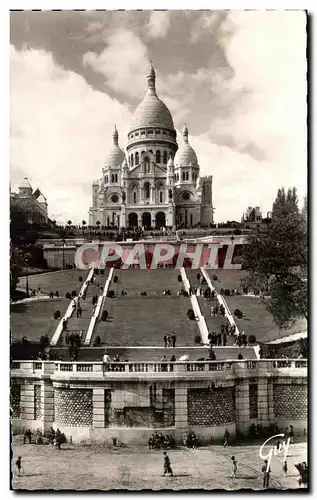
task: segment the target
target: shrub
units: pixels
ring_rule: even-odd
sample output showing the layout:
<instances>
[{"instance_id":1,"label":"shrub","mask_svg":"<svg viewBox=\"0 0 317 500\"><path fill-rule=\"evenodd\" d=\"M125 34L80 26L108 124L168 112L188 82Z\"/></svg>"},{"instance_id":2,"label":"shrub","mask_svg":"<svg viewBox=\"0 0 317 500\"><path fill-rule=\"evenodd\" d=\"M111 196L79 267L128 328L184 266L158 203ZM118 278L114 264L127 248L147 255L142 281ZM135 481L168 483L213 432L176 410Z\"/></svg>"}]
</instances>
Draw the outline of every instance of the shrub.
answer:
<instances>
[{"instance_id":1,"label":"shrub","mask_svg":"<svg viewBox=\"0 0 317 500\"><path fill-rule=\"evenodd\" d=\"M72 298L73 297L76 297L77 295L76 289L75 291L74 289L71 293Z\"/></svg>"},{"instance_id":2,"label":"shrub","mask_svg":"<svg viewBox=\"0 0 317 500\"><path fill-rule=\"evenodd\" d=\"M98 334L98 337L97 335L93 343L93 346L96 347L101 345L101 338Z\"/></svg>"},{"instance_id":3,"label":"shrub","mask_svg":"<svg viewBox=\"0 0 317 500\"><path fill-rule=\"evenodd\" d=\"M201 339L200 335L197 334L195 337L195 343L197 344L201 344Z\"/></svg>"},{"instance_id":4,"label":"shrub","mask_svg":"<svg viewBox=\"0 0 317 500\"><path fill-rule=\"evenodd\" d=\"M225 291L222 287L220 290L220 295L224 295L225 293Z\"/></svg>"},{"instance_id":5,"label":"shrub","mask_svg":"<svg viewBox=\"0 0 317 500\"><path fill-rule=\"evenodd\" d=\"M79 282L82 282L83 281L83 277L81 275L79 278Z\"/></svg>"},{"instance_id":6,"label":"shrub","mask_svg":"<svg viewBox=\"0 0 317 500\"><path fill-rule=\"evenodd\" d=\"M243 314L241 310L237 309L235 309L234 312L234 316L235 316L239 319L241 319L243 316Z\"/></svg>"},{"instance_id":7,"label":"shrub","mask_svg":"<svg viewBox=\"0 0 317 500\"><path fill-rule=\"evenodd\" d=\"M114 276L113 281L115 283L119 282L118 281L118 276Z\"/></svg>"},{"instance_id":8,"label":"shrub","mask_svg":"<svg viewBox=\"0 0 317 500\"><path fill-rule=\"evenodd\" d=\"M217 275L213 274L212 276L212 280L216 281L218 279Z\"/></svg>"},{"instance_id":9,"label":"shrub","mask_svg":"<svg viewBox=\"0 0 317 500\"><path fill-rule=\"evenodd\" d=\"M107 321L108 315L108 311L104 310L102 313L101 320L103 321Z\"/></svg>"},{"instance_id":10,"label":"shrub","mask_svg":"<svg viewBox=\"0 0 317 500\"><path fill-rule=\"evenodd\" d=\"M255 344L256 342L256 337L253 335L249 335L248 339L248 343L251 344Z\"/></svg>"},{"instance_id":11,"label":"shrub","mask_svg":"<svg viewBox=\"0 0 317 500\"><path fill-rule=\"evenodd\" d=\"M65 294L65 298L67 299L71 299L71 295L70 292L68 292Z\"/></svg>"},{"instance_id":12,"label":"shrub","mask_svg":"<svg viewBox=\"0 0 317 500\"><path fill-rule=\"evenodd\" d=\"M177 280L178 278L178 282L182 282L182 278L181 275L178 275Z\"/></svg>"},{"instance_id":13,"label":"shrub","mask_svg":"<svg viewBox=\"0 0 317 500\"><path fill-rule=\"evenodd\" d=\"M225 289L224 291L224 295L226 296L230 296L230 290L229 289Z\"/></svg>"},{"instance_id":14,"label":"shrub","mask_svg":"<svg viewBox=\"0 0 317 500\"><path fill-rule=\"evenodd\" d=\"M101 269L100 272L101 275L104 275L105 274L105 270L103 269ZM100 338L100 337L99 336L99 338Z\"/></svg>"},{"instance_id":15,"label":"shrub","mask_svg":"<svg viewBox=\"0 0 317 500\"><path fill-rule=\"evenodd\" d=\"M108 298L112 298L116 295L115 294L114 290L108 290L107 295Z\"/></svg>"},{"instance_id":16,"label":"shrub","mask_svg":"<svg viewBox=\"0 0 317 500\"><path fill-rule=\"evenodd\" d=\"M54 319L58 319L61 317L61 313L60 310L56 310L54 313Z\"/></svg>"},{"instance_id":17,"label":"shrub","mask_svg":"<svg viewBox=\"0 0 317 500\"><path fill-rule=\"evenodd\" d=\"M97 275L99 275L99 269L97 268L94 269L94 274Z\"/></svg>"},{"instance_id":18,"label":"shrub","mask_svg":"<svg viewBox=\"0 0 317 500\"><path fill-rule=\"evenodd\" d=\"M188 309L187 311L187 315L190 320L195 320L195 315L193 310L192 309Z\"/></svg>"}]
</instances>

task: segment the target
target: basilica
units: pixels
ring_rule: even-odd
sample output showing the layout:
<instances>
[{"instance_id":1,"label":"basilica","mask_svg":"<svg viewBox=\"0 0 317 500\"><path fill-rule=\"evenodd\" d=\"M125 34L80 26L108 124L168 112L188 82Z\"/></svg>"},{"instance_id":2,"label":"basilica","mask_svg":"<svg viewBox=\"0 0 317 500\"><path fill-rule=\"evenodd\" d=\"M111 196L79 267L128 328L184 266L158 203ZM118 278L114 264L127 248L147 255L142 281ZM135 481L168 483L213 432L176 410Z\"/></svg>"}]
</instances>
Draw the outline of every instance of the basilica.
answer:
<instances>
[{"instance_id":1,"label":"basilica","mask_svg":"<svg viewBox=\"0 0 317 500\"><path fill-rule=\"evenodd\" d=\"M95 225L98 221L103 226L128 228L139 227L149 228L176 227L192 227L198 224L208 225L213 222L212 185L212 176L200 177L200 169L196 153L190 145L188 127L184 126L181 139L177 143L177 135L170 111L157 95L155 71L151 63L147 77L147 91L143 100L136 109L128 132L126 153L120 148L118 131L115 126L113 134L113 143L105 159L101 178L92 184L92 204L89 210L89 225Z\"/></svg>"}]
</instances>

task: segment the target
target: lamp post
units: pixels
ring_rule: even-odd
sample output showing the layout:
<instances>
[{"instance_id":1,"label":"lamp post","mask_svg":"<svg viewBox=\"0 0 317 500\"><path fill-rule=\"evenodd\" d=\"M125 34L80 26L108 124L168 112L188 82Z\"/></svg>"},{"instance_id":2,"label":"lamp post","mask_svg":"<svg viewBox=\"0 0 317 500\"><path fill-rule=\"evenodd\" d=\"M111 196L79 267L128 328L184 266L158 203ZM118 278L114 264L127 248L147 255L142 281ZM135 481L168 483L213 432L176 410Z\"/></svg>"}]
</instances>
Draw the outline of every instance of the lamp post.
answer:
<instances>
[{"instance_id":1,"label":"lamp post","mask_svg":"<svg viewBox=\"0 0 317 500\"><path fill-rule=\"evenodd\" d=\"M28 298L29 296L29 285L28 278L28 274L26 274L26 294ZM27 266L28 262L28 260L26 257L25 259L25 263Z\"/></svg>"},{"instance_id":2,"label":"lamp post","mask_svg":"<svg viewBox=\"0 0 317 500\"><path fill-rule=\"evenodd\" d=\"M65 250L65 239L63 239L62 242L63 245L62 250L62 268L64 271L65 267L65 252L64 254Z\"/></svg>"}]
</instances>

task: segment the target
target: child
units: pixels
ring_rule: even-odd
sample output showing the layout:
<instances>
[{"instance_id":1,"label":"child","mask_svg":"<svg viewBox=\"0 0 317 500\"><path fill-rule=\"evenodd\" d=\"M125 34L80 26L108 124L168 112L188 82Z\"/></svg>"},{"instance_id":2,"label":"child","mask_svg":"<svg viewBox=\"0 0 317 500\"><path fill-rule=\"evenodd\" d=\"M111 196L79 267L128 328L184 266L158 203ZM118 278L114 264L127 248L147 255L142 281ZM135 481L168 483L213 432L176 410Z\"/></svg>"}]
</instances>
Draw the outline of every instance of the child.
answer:
<instances>
[{"instance_id":1,"label":"child","mask_svg":"<svg viewBox=\"0 0 317 500\"><path fill-rule=\"evenodd\" d=\"M232 455L231 459L233 468L232 475L231 473L230 478L236 478L237 464L237 462L234 455L233 457Z\"/></svg>"}]
</instances>

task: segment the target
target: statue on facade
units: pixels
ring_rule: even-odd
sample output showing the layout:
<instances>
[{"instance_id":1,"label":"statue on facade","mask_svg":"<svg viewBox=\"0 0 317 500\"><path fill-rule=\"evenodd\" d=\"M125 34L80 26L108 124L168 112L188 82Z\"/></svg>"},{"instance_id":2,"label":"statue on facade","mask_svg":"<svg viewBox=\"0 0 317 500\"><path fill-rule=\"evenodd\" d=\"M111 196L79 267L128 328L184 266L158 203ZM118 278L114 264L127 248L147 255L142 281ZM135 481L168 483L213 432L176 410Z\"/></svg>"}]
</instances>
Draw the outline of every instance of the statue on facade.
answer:
<instances>
[{"instance_id":1,"label":"statue on facade","mask_svg":"<svg viewBox=\"0 0 317 500\"><path fill-rule=\"evenodd\" d=\"M173 192L171 188L170 188L168 192L169 198L170 199L174 198L173 197Z\"/></svg>"},{"instance_id":2,"label":"statue on facade","mask_svg":"<svg viewBox=\"0 0 317 500\"><path fill-rule=\"evenodd\" d=\"M122 202L125 203L126 199L126 194L123 190L122 195Z\"/></svg>"}]
</instances>

